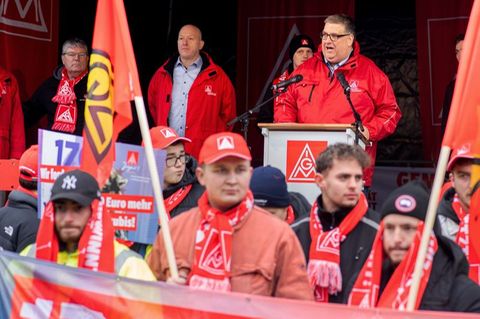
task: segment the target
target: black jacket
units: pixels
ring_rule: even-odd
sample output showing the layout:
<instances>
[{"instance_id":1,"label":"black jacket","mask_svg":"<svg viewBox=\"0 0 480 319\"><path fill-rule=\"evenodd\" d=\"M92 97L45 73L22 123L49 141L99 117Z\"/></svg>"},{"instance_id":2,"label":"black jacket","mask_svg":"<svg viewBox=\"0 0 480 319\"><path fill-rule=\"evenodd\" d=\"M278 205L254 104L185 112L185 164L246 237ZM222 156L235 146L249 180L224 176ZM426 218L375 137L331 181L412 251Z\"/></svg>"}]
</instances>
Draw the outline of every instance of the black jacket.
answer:
<instances>
[{"instance_id":1,"label":"black jacket","mask_svg":"<svg viewBox=\"0 0 480 319\"><path fill-rule=\"evenodd\" d=\"M39 220L37 216L37 199L34 197L24 192L18 190L14 190L9 194L6 206L0 208L0 249L16 252L20 252L27 246L35 242L39 224Z\"/></svg>"},{"instance_id":2,"label":"black jacket","mask_svg":"<svg viewBox=\"0 0 480 319\"><path fill-rule=\"evenodd\" d=\"M37 124L40 119L45 115L47 118L47 129L51 130L55 120L55 116L57 107L57 103L53 102L52 98L56 95L61 78L62 66L56 68L52 77L49 78L41 84L29 100L23 103L23 110L25 121L25 127L29 128ZM87 90L88 73L75 85L74 89L76 97L77 109L77 120L75 130L73 134L78 135L82 135L84 124L85 103Z\"/></svg>"},{"instance_id":3,"label":"black jacket","mask_svg":"<svg viewBox=\"0 0 480 319\"><path fill-rule=\"evenodd\" d=\"M163 191L163 195L164 199L165 199L174 193L181 188L192 184L192 187L190 191L180 204L171 211L170 215L172 218L194 207L198 206L197 202L200 197L204 192L204 187L199 184L195 175L195 171L197 167L197 162L194 157L190 157L186 164L185 172L180 182L179 183L168 188Z\"/></svg>"},{"instance_id":4,"label":"black jacket","mask_svg":"<svg viewBox=\"0 0 480 319\"><path fill-rule=\"evenodd\" d=\"M374 239L377 231L380 218L379 214L369 208L365 215L357 226L348 234L346 239L341 243L340 250L340 267L342 275L342 291L336 295L329 295L329 302L346 304L351 290L364 263L368 257ZM311 240L310 229L310 217L306 217L291 225L300 242L308 264ZM317 199L319 216L323 230L329 230L337 227L351 210L341 210L332 214L327 212L322 209L321 194Z\"/></svg>"},{"instance_id":5,"label":"black jacket","mask_svg":"<svg viewBox=\"0 0 480 319\"><path fill-rule=\"evenodd\" d=\"M452 206L453 200L455 193L455 188L450 188L445 192L443 197L440 202L437 211L437 219L441 228L441 234L455 242L456 236L458 232L459 228L460 221Z\"/></svg>"}]
</instances>

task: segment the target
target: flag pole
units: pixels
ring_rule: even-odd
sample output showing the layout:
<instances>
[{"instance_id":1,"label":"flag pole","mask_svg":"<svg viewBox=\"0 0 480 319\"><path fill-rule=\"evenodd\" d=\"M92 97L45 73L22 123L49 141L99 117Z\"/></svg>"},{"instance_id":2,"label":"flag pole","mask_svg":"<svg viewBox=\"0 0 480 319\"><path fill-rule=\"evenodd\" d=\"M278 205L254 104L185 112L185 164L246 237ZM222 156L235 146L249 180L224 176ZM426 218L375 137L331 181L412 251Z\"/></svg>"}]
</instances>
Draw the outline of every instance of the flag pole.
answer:
<instances>
[{"instance_id":1,"label":"flag pole","mask_svg":"<svg viewBox=\"0 0 480 319\"><path fill-rule=\"evenodd\" d=\"M421 240L414 270L412 277L412 281L407 304L407 310L411 311L415 310L417 296L421 278L422 277L423 267L427 252L429 241L436 217L440 192L442 186L451 149L447 146L442 146L440 152L439 159L429 200L425 222Z\"/></svg>"},{"instance_id":2,"label":"flag pole","mask_svg":"<svg viewBox=\"0 0 480 319\"><path fill-rule=\"evenodd\" d=\"M164 200L160 184L158 171L154 155L153 149L145 108L143 97L135 95L134 100L138 117L142 137L148 166L151 178L153 191L157 210L159 217L167 258L171 276L175 280L179 279L176 261L168 223L168 219L164 204Z\"/></svg>"}]
</instances>

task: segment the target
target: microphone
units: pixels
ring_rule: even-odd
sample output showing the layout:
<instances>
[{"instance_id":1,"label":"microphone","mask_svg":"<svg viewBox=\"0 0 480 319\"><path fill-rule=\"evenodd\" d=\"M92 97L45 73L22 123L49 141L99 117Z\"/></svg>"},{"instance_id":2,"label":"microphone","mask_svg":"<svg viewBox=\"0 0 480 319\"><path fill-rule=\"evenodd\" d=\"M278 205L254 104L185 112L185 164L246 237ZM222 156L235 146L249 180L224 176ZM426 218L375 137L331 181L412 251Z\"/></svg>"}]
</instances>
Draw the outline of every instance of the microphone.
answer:
<instances>
[{"instance_id":1,"label":"microphone","mask_svg":"<svg viewBox=\"0 0 480 319\"><path fill-rule=\"evenodd\" d=\"M277 90L283 88L285 88L294 83L295 83L299 82L303 80L303 76L299 74L295 76L294 76L287 80L279 82L280 83L274 84L272 85L271 89L273 90Z\"/></svg>"},{"instance_id":2,"label":"microphone","mask_svg":"<svg viewBox=\"0 0 480 319\"><path fill-rule=\"evenodd\" d=\"M336 76L341 85L344 90L344 93L347 95L349 95L351 90L350 86L345 78L345 75L342 73L337 73Z\"/></svg>"}]
</instances>

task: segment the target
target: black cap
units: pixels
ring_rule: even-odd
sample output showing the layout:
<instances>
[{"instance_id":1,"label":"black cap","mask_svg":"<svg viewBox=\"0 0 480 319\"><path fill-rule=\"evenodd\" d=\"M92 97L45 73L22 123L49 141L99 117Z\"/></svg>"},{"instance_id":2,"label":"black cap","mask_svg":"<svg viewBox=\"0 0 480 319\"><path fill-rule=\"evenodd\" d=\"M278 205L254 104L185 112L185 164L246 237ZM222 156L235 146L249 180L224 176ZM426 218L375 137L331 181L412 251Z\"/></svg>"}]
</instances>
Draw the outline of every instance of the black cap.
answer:
<instances>
[{"instance_id":1,"label":"black cap","mask_svg":"<svg viewBox=\"0 0 480 319\"><path fill-rule=\"evenodd\" d=\"M429 194L426 186L423 182L416 180L407 183L393 191L385 200L380 210L381 216L382 219L389 214L398 214L413 217L423 221L425 220L429 199Z\"/></svg>"},{"instance_id":2,"label":"black cap","mask_svg":"<svg viewBox=\"0 0 480 319\"><path fill-rule=\"evenodd\" d=\"M290 60L293 60L293 57L296 51L301 47L305 47L310 48L314 53L315 51L315 46L313 40L307 35L302 34L295 36L291 41L289 47L289 56Z\"/></svg>"},{"instance_id":3,"label":"black cap","mask_svg":"<svg viewBox=\"0 0 480 319\"><path fill-rule=\"evenodd\" d=\"M266 207L288 207L290 204L290 198L287 187L285 176L279 169L271 166L266 166L262 167L258 167L254 169L250 183L250 188L254 196L254 202L257 206Z\"/></svg>"},{"instance_id":4,"label":"black cap","mask_svg":"<svg viewBox=\"0 0 480 319\"><path fill-rule=\"evenodd\" d=\"M94 199L100 199L101 195L98 183L93 176L83 171L78 169L61 174L56 180L51 191L51 196L50 200L53 201L63 199L68 199L74 201L83 206L89 206Z\"/></svg>"}]
</instances>

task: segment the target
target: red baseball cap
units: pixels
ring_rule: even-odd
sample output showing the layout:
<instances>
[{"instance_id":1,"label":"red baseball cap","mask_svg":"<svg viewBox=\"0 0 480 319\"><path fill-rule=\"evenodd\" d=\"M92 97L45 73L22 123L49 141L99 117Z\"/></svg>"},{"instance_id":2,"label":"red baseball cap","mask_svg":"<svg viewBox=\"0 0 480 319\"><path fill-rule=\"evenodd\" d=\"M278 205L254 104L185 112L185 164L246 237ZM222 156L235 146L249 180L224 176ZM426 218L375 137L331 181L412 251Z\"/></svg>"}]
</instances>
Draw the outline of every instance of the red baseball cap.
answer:
<instances>
[{"instance_id":1,"label":"red baseball cap","mask_svg":"<svg viewBox=\"0 0 480 319\"><path fill-rule=\"evenodd\" d=\"M19 178L28 181L34 181L34 182L38 180L38 145L33 145L25 151L22 155L19 161L19 171L20 173Z\"/></svg>"},{"instance_id":2,"label":"red baseball cap","mask_svg":"<svg viewBox=\"0 0 480 319\"><path fill-rule=\"evenodd\" d=\"M450 159L448 163L447 170L450 171L452 170L455 163L458 159L473 159L474 157L470 149L470 144L465 144L459 148L455 149L452 151Z\"/></svg>"},{"instance_id":3,"label":"red baseball cap","mask_svg":"<svg viewBox=\"0 0 480 319\"><path fill-rule=\"evenodd\" d=\"M179 136L176 131L172 128L165 126L158 126L150 129L150 133L152 141L153 147L163 149L178 141L192 142L189 138Z\"/></svg>"},{"instance_id":4,"label":"red baseball cap","mask_svg":"<svg viewBox=\"0 0 480 319\"><path fill-rule=\"evenodd\" d=\"M200 151L199 158L199 164L210 164L226 157L231 156L247 160L251 160L251 154L244 138L240 134L229 132L224 132L210 135L204 142Z\"/></svg>"}]
</instances>

